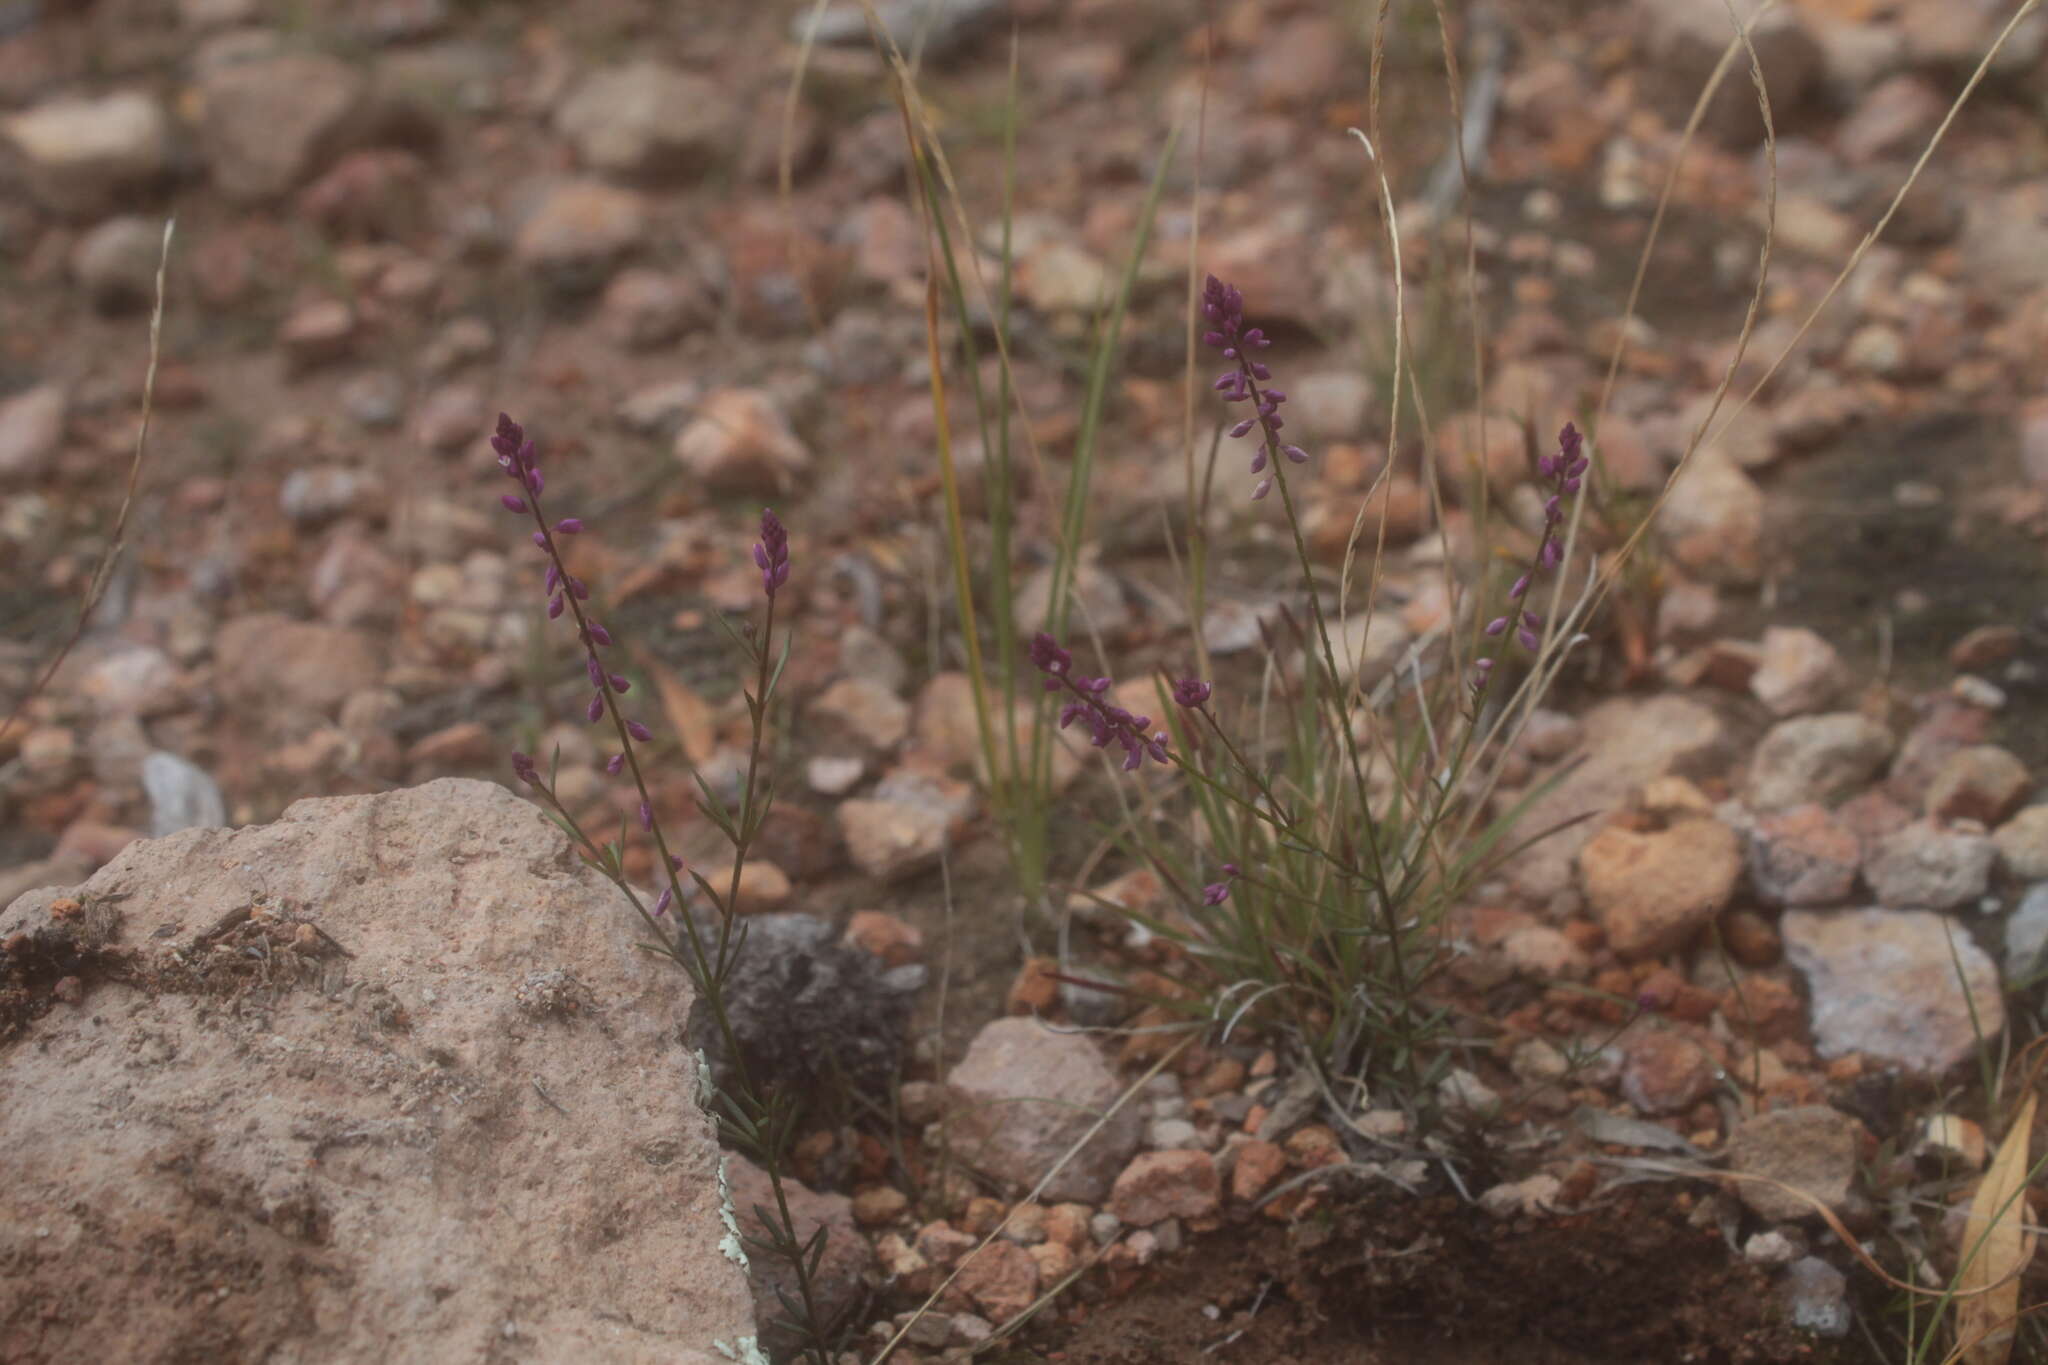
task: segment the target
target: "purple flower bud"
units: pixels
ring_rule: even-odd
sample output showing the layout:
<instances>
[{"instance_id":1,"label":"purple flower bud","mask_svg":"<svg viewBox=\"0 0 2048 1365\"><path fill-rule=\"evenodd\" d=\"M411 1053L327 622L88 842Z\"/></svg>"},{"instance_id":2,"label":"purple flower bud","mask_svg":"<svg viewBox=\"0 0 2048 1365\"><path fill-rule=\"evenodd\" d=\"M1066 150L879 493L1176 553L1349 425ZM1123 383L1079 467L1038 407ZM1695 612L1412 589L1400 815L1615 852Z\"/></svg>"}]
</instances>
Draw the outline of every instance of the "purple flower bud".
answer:
<instances>
[{"instance_id":1,"label":"purple flower bud","mask_svg":"<svg viewBox=\"0 0 2048 1365\"><path fill-rule=\"evenodd\" d=\"M1562 542L1552 539L1544 544L1539 553L1538 559L1539 565L1545 571L1555 570L1562 561L1564 550Z\"/></svg>"},{"instance_id":2,"label":"purple flower bud","mask_svg":"<svg viewBox=\"0 0 2048 1365\"><path fill-rule=\"evenodd\" d=\"M1517 630L1516 637L1525 649L1534 652L1539 648L1540 641L1538 635L1533 631L1525 627Z\"/></svg>"},{"instance_id":3,"label":"purple flower bud","mask_svg":"<svg viewBox=\"0 0 2048 1365\"><path fill-rule=\"evenodd\" d=\"M591 655L585 655L586 671L593 687L602 690L606 682L604 673L595 656Z\"/></svg>"},{"instance_id":4,"label":"purple flower bud","mask_svg":"<svg viewBox=\"0 0 2048 1365\"><path fill-rule=\"evenodd\" d=\"M514 751L511 755L511 764L515 774L530 785L538 785L539 779L532 757L522 752Z\"/></svg>"},{"instance_id":5,"label":"purple flower bud","mask_svg":"<svg viewBox=\"0 0 2048 1365\"><path fill-rule=\"evenodd\" d=\"M1540 629L1544 623L1544 619L1541 614L1530 610L1524 610L1521 614L1523 624L1529 627Z\"/></svg>"},{"instance_id":6,"label":"purple flower bud","mask_svg":"<svg viewBox=\"0 0 2048 1365\"><path fill-rule=\"evenodd\" d=\"M1205 681L1190 677L1179 680L1175 685L1173 697L1176 703L1185 708L1197 708L1206 704L1212 695L1212 685Z\"/></svg>"},{"instance_id":7,"label":"purple flower bud","mask_svg":"<svg viewBox=\"0 0 2048 1365\"><path fill-rule=\"evenodd\" d=\"M547 615L550 620L558 619L562 614L565 607L565 599L563 593L555 592L550 601Z\"/></svg>"},{"instance_id":8,"label":"purple flower bud","mask_svg":"<svg viewBox=\"0 0 2048 1365\"><path fill-rule=\"evenodd\" d=\"M1222 392L1233 390L1236 386L1239 377L1237 372L1233 370L1220 375L1212 386L1215 391Z\"/></svg>"},{"instance_id":9,"label":"purple flower bud","mask_svg":"<svg viewBox=\"0 0 2048 1365\"><path fill-rule=\"evenodd\" d=\"M1255 486L1250 500L1257 501L1262 500L1270 490L1273 482L1270 477L1259 481Z\"/></svg>"},{"instance_id":10,"label":"purple flower bud","mask_svg":"<svg viewBox=\"0 0 2048 1365\"><path fill-rule=\"evenodd\" d=\"M666 913L673 899L673 886L664 886L657 897L652 913L658 917Z\"/></svg>"},{"instance_id":11,"label":"purple flower bud","mask_svg":"<svg viewBox=\"0 0 2048 1365\"><path fill-rule=\"evenodd\" d=\"M1272 377L1269 368L1261 362L1248 362L1248 366L1255 379L1262 381L1268 380Z\"/></svg>"},{"instance_id":12,"label":"purple flower bud","mask_svg":"<svg viewBox=\"0 0 2048 1365\"><path fill-rule=\"evenodd\" d=\"M1523 573L1512 586L1509 595L1510 601L1519 601L1526 595L1531 584L1531 574Z\"/></svg>"},{"instance_id":13,"label":"purple flower bud","mask_svg":"<svg viewBox=\"0 0 2048 1365\"><path fill-rule=\"evenodd\" d=\"M1250 472L1257 474L1261 473L1268 465L1268 456L1265 447L1261 446L1256 451L1250 465Z\"/></svg>"},{"instance_id":14,"label":"purple flower bud","mask_svg":"<svg viewBox=\"0 0 2048 1365\"><path fill-rule=\"evenodd\" d=\"M771 510L764 508L761 519L761 540L754 548L754 559L760 571L765 595L772 601L778 589L787 582L790 570L787 530Z\"/></svg>"},{"instance_id":15,"label":"purple flower bud","mask_svg":"<svg viewBox=\"0 0 2048 1365\"><path fill-rule=\"evenodd\" d=\"M523 514L529 510L527 501L515 495L507 494L501 496L501 504L509 511L516 514Z\"/></svg>"},{"instance_id":16,"label":"purple flower bud","mask_svg":"<svg viewBox=\"0 0 2048 1365\"><path fill-rule=\"evenodd\" d=\"M638 807L638 817L640 826L644 832L652 829L653 813L650 802L643 800Z\"/></svg>"},{"instance_id":17,"label":"purple flower bud","mask_svg":"<svg viewBox=\"0 0 2048 1365\"><path fill-rule=\"evenodd\" d=\"M650 742L653 737L651 730L642 723L636 720L629 720L625 723L627 732L632 739L641 742Z\"/></svg>"},{"instance_id":18,"label":"purple flower bud","mask_svg":"<svg viewBox=\"0 0 2048 1365\"><path fill-rule=\"evenodd\" d=\"M1255 424L1255 419L1247 418L1234 425L1229 431L1229 436L1234 439L1240 438L1249 433Z\"/></svg>"},{"instance_id":19,"label":"purple flower bud","mask_svg":"<svg viewBox=\"0 0 2048 1365\"><path fill-rule=\"evenodd\" d=\"M1230 888L1227 882L1217 882L1206 885L1203 889L1202 896L1203 904L1208 907L1218 906L1227 901L1230 895Z\"/></svg>"},{"instance_id":20,"label":"purple flower bud","mask_svg":"<svg viewBox=\"0 0 2048 1365\"><path fill-rule=\"evenodd\" d=\"M601 625L594 621L589 621L587 625L586 633L590 643L597 646L611 646L613 642L609 633Z\"/></svg>"},{"instance_id":21,"label":"purple flower bud","mask_svg":"<svg viewBox=\"0 0 2048 1365\"><path fill-rule=\"evenodd\" d=\"M622 771L626 756L622 752L613 755L605 762L604 769L608 775L616 776Z\"/></svg>"},{"instance_id":22,"label":"purple flower bud","mask_svg":"<svg viewBox=\"0 0 2048 1365\"><path fill-rule=\"evenodd\" d=\"M1035 634L1028 648L1028 655L1032 663L1042 672L1057 676L1066 674L1071 665L1071 654L1059 646L1054 638L1047 632L1041 631Z\"/></svg>"},{"instance_id":23,"label":"purple flower bud","mask_svg":"<svg viewBox=\"0 0 2048 1365\"><path fill-rule=\"evenodd\" d=\"M1563 486L1565 493L1570 494L1575 494L1579 492L1582 486L1582 480L1577 477L1572 477L1565 480Z\"/></svg>"},{"instance_id":24,"label":"purple flower bud","mask_svg":"<svg viewBox=\"0 0 2048 1365\"><path fill-rule=\"evenodd\" d=\"M548 538L544 532L537 530L532 535L532 539L536 546L544 550L548 547Z\"/></svg>"},{"instance_id":25,"label":"purple flower bud","mask_svg":"<svg viewBox=\"0 0 2048 1365\"><path fill-rule=\"evenodd\" d=\"M571 595L579 601L588 601L591 592L588 587L582 580L571 577L568 580L568 589Z\"/></svg>"},{"instance_id":26,"label":"purple flower bud","mask_svg":"<svg viewBox=\"0 0 2048 1365\"><path fill-rule=\"evenodd\" d=\"M586 709L587 720L591 723L596 723L602 719L604 714L604 697L601 692L593 696Z\"/></svg>"},{"instance_id":27,"label":"purple flower bud","mask_svg":"<svg viewBox=\"0 0 2048 1365\"><path fill-rule=\"evenodd\" d=\"M556 563L550 560L546 571L543 592L554 592L561 582L561 572Z\"/></svg>"},{"instance_id":28,"label":"purple flower bud","mask_svg":"<svg viewBox=\"0 0 2048 1365\"><path fill-rule=\"evenodd\" d=\"M567 535L579 534L583 529L583 522L578 518L571 517L559 520L553 528L556 534Z\"/></svg>"},{"instance_id":29,"label":"purple flower bud","mask_svg":"<svg viewBox=\"0 0 2048 1365\"><path fill-rule=\"evenodd\" d=\"M1282 447L1282 452L1290 461L1298 464L1306 462L1309 458L1308 453L1299 446L1290 445Z\"/></svg>"},{"instance_id":30,"label":"purple flower bud","mask_svg":"<svg viewBox=\"0 0 2048 1365\"><path fill-rule=\"evenodd\" d=\"M531 494L537 497L544 491L545 480L541 470L536 466L527 468L524 480L525 486Z\"/></svg>"},{"instance_id":31,"label":"purple flower bud","mask_svg":"<svg viewBox=\"0 0 2048 1365\"><path fill-rule=\"evenodd\" d=\"M1559 461L1557 455L1546 455L1539 458L1537 465L1539 475L1546 479L1555 478L1559 471Z\"/></svg>"},{"instance_id":32,"label":"purple flower bud","mask_svg":"<svg viewBox=\"0 0 2048 1365\"><path fill-rule=\"evenodd\" d=\"M1497 637L1504 633L1510 624L1509 617L1502 616L1494 619L1488 623L1484 629L1484 634L1489 637Z\"/></svg>"},{"instance_id":33,"label":"purple flower bud","mask_svg":"<svg viewBox=\"0 0 2048 1365\"><path fill-rule=\"evenodd\" d=\"M630 680L621 675L611 674L608 679L612 689L616 693L623 694L629 691L631 686Z\"/></svg>"}]
</instances>

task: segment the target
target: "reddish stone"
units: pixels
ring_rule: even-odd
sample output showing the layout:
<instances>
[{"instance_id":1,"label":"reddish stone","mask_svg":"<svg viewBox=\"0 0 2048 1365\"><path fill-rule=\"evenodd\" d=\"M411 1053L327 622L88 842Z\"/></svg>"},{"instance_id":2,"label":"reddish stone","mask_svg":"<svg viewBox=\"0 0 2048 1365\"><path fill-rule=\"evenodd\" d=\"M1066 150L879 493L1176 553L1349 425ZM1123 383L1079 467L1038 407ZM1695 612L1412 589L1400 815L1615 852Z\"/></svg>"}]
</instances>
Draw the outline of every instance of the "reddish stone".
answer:
<instances>
[{"instance_id":1,"label":"reddish stone","mask_svg":"<svg viewBox=\"0 0 2048 1365\"><path fill-rule=\"evenodd\" d=\"M1288 1164L1285 1151L1277 1144L1255 1139L1238 1147L1231 1175L1231 1197L1245 1203L1255 1202L1284 1172Z\"/></svg>"},{"instance_id":2,"label":"reddish stone","mask_svg":"<svg viewBox=\"0 0 2048 1365\"><path fill-rule=\"evenodd\" d=\"M1145 1228L1170 1217L1191 1218L1213 1213L1219 1205L1220 1185L1214 1162L1205 1151L1180 1149L1140 1153L1116 1180L1108 1208L1125 1223Z\"/></svg>"}]
</instances>

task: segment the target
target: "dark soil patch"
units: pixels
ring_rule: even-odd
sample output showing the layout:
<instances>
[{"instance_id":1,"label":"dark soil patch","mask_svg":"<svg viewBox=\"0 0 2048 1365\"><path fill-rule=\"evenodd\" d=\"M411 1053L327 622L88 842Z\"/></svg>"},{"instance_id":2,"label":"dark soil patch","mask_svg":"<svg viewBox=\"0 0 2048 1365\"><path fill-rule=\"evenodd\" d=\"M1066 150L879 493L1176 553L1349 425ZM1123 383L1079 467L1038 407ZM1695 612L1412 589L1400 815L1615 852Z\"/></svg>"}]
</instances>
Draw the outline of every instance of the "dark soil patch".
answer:
<instances>
[{"instance_id":1,"label":"dark soil patch","mask_svg":"<svg viewBox=\"0 0 2048 1365\"><path fill-rule=\"evenodd\" d=\"M1263 1365L1407 1365L1634 1365L1646 1361L1741 1362L1848 1360L1845 1350L1791 1328L1765 1273L1732 1255L1715 1226L1694 1223L1695 1197L1670 1187L1642 1185L1599 1208L1539 1223L1500 1222L1451 1197L1417 1200L1396 1192L1376 1193L1286 1229L1263 1223L1218 1233L1177 1257L1123 1296L1094 1309L1056 1343L1063 1360L1081 1365L1154 1365L1167 1362L1259 1362Z\"/></svg>"}]
</instances>

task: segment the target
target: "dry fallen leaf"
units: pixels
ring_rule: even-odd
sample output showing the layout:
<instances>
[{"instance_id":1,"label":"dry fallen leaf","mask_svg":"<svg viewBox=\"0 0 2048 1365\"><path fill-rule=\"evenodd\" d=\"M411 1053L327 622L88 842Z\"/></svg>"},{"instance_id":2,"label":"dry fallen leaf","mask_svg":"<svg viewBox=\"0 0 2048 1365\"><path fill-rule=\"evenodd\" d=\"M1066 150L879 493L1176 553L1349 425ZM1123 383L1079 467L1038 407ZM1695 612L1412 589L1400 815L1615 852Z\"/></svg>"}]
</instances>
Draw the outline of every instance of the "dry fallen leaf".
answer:
<instances>
[{"instance_id":1,"label":"dry fallen leaf","mask_svg":"<svg viewBox=\"0 0 2048 1365\"><path fill-rule=\"evenodd\" d=\"M717 750L717 735L713 710L708 702L671 673L649 659L636 656L636 662L653 680L660 693L664 712L690 763L700 765L709 762Z\"/></svg>"},{"instance_id":2,"label":"dry fallen leaf","mask_svg":"<svg viewBox=\"0 0 2048 1365\"><path fill-rule=\"evenodd\" d=\"M1961 1360L1967 1365L2006 1365L2012 1350L2021 1274L2033 1252L2033 1239L2024 1229L2030 1136L2036 1097L2029 1093L1975 1193L1958 1252L1963 1259L1955 1284L1959 1298L1956 1325Z\"/></svg>"}]
</instances>

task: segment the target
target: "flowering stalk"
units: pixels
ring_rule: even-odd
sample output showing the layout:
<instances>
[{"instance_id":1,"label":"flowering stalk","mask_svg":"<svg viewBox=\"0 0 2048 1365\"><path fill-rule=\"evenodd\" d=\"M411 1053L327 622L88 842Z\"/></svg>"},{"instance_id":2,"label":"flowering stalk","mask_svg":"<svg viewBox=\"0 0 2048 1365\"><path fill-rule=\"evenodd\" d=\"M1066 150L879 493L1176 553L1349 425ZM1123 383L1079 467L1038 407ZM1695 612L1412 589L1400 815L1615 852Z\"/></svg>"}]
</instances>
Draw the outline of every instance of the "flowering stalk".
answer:
<instances>
[{"instance_id":1,"label":"flowering stalk","mask_svg":"<svg viewBox=\"0 0 2048 1365\"><path fill-rule=\"evenodd\" d=\"M590 861L622 890L667 956L690 975L716 1024L737 1085L716 1093L719 1128L761 1160L774 1195L779 1226L769 1225L767 1239L742 1238L785 1259L793 1269L805 1320L789 1322L803 1338L805 1357L821 1365L829 1358L814 1287L817 1237L808 1245L797 1235L780 1170L783 1145L796 1116L793 1096L760 1096L723 997L723 987L746 935L734 923L745 857L772 804L759 765L769 702L789 653L787 638L779 660L770 653L777 594L791 574L786 529L772 511L763 510L760 541L752 548L768 605L761 641L740 640L755 668L755 688L746 694L753 734L741 808L736 820L699 779L702 809L734 843L731 877L722 901L700 872L689 874L720 914L715 948L708 950L694 918L683 909L682 858L670 852L641 763L640 747L652 741L650 728L620 711L618 699L630 691L630 680L607 669L602 650L613 647L612 635L585 611L590 589L564 563L559 539L582 532L582 521L567 517L550 524L541 504L545 483L534 444L519 425L501 413L491 442L501 469L521 490L500 499L507 511L534 518L533 541L548 559L543 586L551 621L568 612L574 620L593 692L584 714L593 725L609 716L620 747L603 765L610 776L629 771L639 797L638 824L654 841L667 879L650 911L627 882L618 847L601 848L583 831L526 753L512 753L513 771L545 801Z\"/></svg>"},{"instance_id":2,"label":"flowering stalk","mask_svg":"<svg viewBox=\"0 0 2048 1365\"><path fill-rule=\"evenodd\" d=\"M1269 386L1270 369L1247 353L1271 346L1262 329L1245 327L1243 295L1210 274L1204 284L1203 313L1210 326L1203 341L1234 363L1212 385L1229 402L1251 401L1254 411L1229 429L1233 438L1259 432L1259 445L1250 470L1261 477L1251 497L1258 501L1277 485L1309 603L1327 686L1318 690L1329 709L1332 731L1345 751L1357 803L1369 867L1368 880L1390 950L1397 996L1404 1002L1414 997L1401 940L1401 928L1369 799L1369 789L1357 745L1342 741L1349 729L1345 693L1299 517L1287 482L1286 464L1304 464L1309 456L1299 446L1283 443L1280 433L1285 424L1277 409L1286 401L1285 393Z\"/></svg>"},{"instance_id":3,"label":"flowering stalk","mask_svg":"<svg viewBox=\"0 0 2048 1365\"><path fill-rule=\"evenodd\" d=\"M1544 504L1544 527L1529 567L1515 581L1509 590L1509 611L1486 624L1484 635L1497 640L1511 631L1516 642L1533 654L1539 650L1544 617L1524 604L1532 587L1545 576L1554 574L1562 564L1564 553L1562 530L1569 500L1580 493L1590 461L1583 453L1583 435L1568 421L1559 434L1559 450L1538 460L1538 474L1551 488ZM1494 652L1474 662L1470 686L1475 696L1485 690L1495 663Z\"/></svg>"},{"instance_id":4,"label":"flowering stalk","mask_svg":"<svg viewBox=\"0 0 2048 1365\"><path fill-rule=\"evenodd\" d=\"M1125 750L1124 771L1136 770L1147 756L1164 765L1169 762L1166 731L1150 732L1151 717L1134 714L1102 699L1112 686L1112 679L1071 676L1072 656L1043 630L1035 635L1029 647L1029 658L1045 677L1044 685L1047 692L1066 690L1074 695L1059 711L1058 728L1067 729L1076 719L1087 722L1094 747L1105 748L1114 740Z\"/></svg>"}]
</instances>

